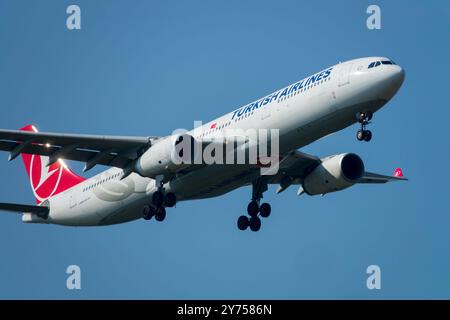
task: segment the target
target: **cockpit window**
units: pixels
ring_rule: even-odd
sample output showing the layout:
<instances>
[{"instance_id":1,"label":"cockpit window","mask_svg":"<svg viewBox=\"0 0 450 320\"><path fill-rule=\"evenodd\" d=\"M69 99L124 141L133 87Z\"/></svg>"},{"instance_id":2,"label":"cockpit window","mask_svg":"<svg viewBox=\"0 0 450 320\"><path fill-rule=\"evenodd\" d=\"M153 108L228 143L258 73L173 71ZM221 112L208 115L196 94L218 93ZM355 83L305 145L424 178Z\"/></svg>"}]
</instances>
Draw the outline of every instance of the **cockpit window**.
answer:
<instances>
[{"instance_id":1,"label":"cockpit window","mask_svg":"<svg viewBox=\"0 0 450 320\"><path fill-rule=\"evenodd\" d=\"M368 67L369 69L372 68L379 66L381 63L380 61L377 61L370 63Z\"/></svg>"},{"instance_id":2,"label":"cockpit window","mask_svg":"<svg viewBox=\"0 0 450 320\"><path fill-rule=\"evenodd\" d=\"M391 60L386 60L384 61L379 61L371 62L368 67L369 69L372 68L380 66L381 64L386 65L396 65L394 64L396 63Z\"/></svg>"}]
</instances>

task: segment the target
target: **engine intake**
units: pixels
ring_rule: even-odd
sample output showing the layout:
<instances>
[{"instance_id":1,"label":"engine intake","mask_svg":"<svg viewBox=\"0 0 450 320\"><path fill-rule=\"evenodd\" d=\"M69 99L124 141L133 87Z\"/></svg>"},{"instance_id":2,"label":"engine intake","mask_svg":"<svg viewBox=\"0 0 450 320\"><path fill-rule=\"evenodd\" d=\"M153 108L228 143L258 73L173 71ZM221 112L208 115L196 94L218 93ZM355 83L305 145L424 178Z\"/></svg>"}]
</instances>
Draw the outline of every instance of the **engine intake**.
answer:
<instances>
[{"instance_id":1,"label":"engine intake","mask_svg":"<svg viewBox=\"0 0 450 320\"><path fill-rule=\"evenodd\" d=\"M363 175L365 171L362 159L357 155L353 153L344 153L346 154L335 155L322 159L322 163L313 170L303 181L303 189L307 194L312 195L324 194L345 189L355 184Z\"/></svg>"}]
</instances>

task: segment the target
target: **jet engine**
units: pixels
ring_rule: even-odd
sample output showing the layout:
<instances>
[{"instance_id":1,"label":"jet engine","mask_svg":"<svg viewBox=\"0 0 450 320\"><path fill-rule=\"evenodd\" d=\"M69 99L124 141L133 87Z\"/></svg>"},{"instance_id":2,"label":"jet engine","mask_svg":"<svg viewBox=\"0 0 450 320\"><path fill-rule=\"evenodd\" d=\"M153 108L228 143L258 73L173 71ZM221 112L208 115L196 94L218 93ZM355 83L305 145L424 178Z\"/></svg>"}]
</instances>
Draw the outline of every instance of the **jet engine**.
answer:
<instances>
[{"instance_id":1,"label":"jet engine","mask_svg":"<svg viewBox=\"0 0 450 320\"><path fill-rule=\"evenodd\" d=\"M137 161L135 167L135 171L141 175L147 177L154 177L169 173L174 173L179 170L192 165L195 143L195 139L191 136L187 134L179 134L170 136L169 136L155 142Z\"/></svg>"},{"instance_id":2,"label":"jet engine","mask_svg":"<svg viewBox=\"0 0 450 320\"><path fill-rule=\"evenodd\" d=\"M341 190L349 187L356 183L363 175L365 171L363 162L358 155L351 153L347 153L343 154L335 155L323 159L321 164L314 169L311 173L307 175L303 182L303 189L307 194L312 195L324 194Z\"/></svg>"}]
</instances>

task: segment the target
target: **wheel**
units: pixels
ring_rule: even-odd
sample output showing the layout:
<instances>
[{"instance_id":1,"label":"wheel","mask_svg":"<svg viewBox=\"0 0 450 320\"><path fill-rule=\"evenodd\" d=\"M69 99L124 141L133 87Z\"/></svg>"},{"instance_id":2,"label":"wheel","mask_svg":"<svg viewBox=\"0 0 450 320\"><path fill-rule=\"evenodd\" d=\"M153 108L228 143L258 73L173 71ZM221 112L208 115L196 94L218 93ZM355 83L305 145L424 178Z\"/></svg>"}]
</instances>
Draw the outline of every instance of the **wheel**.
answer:
<instances>
[{"instance_id":1,"label":"wheel","mask_svg":"<svg viewBox=\"0 0 450 320\"><path fill-rule=\"evenodd\" d=\"M157 207L161 206L161 205L163 202L164 198L164 194L160 191L155 191L152 196L152 203Z\"/></svg>"},{"instance_id":2,"label":"wheel","mask_svg":"<svg viewBox=\"0 0 450 320\"><path fill-rule=\"evenodd\" d=\"M260 230L261 225L261 221L259 217L258 217L255 216L250 218L249 223L250 229L254 232L256 232Z\"/></svg>"},{"instance_id":3,"label":"wheel","mask_svg":"<svg viewBox=\"0 0 450 320\"><path fill-rule=\"evenodd\" d=\"M153 207L149 206L144 206L143 213L143 218L146 220L150 220L155 214L155 209Z\"/></svg>"},{"instance_id":4,"label":"wheel","mask_svg":"<svg viewBox=\"0 0 450 320\"><path fill-rule=\"evenodd\" d=\"M248 214L252 217L257 216L257 215L259 211L259 206L258 202L253 200L248 205L247 210Z\"/></svg>"},{"instance_id":5,"label":"wheel","mask_svg":"<svg viewBox=\"0 0 450 320\"><path fill-rule=\"evenodd\" d=\"M262 203L260 207L260 213L261 217L268 218L271 212L271 208L270 204L266 203Z\"/></svg>"},{"instance_id":6,"label":"wheel","mask_svg":"<svg viewBox=\"0 0 450 320\"><path fill-rule=\"evenodd\" d=\"M159 207L156 211L155 215L155 219L160 222L164 220L166 216L166 211L164 207Z\"/></svg>"},{"instance_id":7,"label":"wheel","mask_svg":"<svg viewBox=\"0 0 450 320\"><path fill-rule=\"evenodd\" d=\"M364 133L364 139L367 143L368 142L372 139L372 132L370 130L366 130Z\"/></svg>"},{"instance_id":8,"label":"wheel","mask_svg":"<svg viewBox=\"0 0 450 320\"><path fill-rule=\"evenodd\" d=\"M239 230L246 230L248 228L249 224L249 218L246 216L243 215L239 217L237 221L237 225Z\"/></svg>"},{"instance_id":9,"label":"wheel","mask_svg":"<svg viewBox=\"0 0 450 320\"><path fill-rule=\"evenodd\" d=\"M362 141L364 140L364 137L365 135L363 130L358 130L357 133L356 138L357 136L357 140Z\"/></svg>"},{"instance_id":10,"label":"wheel","mask_svg":"<svg viewBox=\"0 0 450 320\"><path fill-rule=\"evenodd\" d=\"M166 193L168 194L164 195L164 203L166 207L173 207L176 203L176 195L173 193Z\"/></svg>"}]
</instances>

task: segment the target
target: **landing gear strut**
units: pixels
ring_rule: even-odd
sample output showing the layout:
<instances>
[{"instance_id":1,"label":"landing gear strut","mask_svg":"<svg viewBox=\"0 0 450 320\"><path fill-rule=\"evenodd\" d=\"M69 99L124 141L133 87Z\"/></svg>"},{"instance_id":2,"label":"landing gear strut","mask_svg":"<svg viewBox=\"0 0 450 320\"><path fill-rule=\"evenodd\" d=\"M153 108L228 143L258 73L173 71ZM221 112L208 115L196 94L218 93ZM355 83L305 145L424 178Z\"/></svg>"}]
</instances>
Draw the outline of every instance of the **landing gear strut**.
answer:
<instances>
[{"instance_id":1,"label":"landing gear strut","mask_svg":"<svg viewBox=\"0 0 450 320\"><path fill-rule=\"evenodd\" d=\"M252 185L252 201L248 204L247 209L248 216L244 215L240 216L237 221L237 225L239 230L245 230L249 227L253 232L259 231L261 227L261 221L260 217L266 218L270 216L271 211L271 207L269 203L264 203L260 204L260 200L263 198L263 194L267 189L267 181L265 181L264 176L256 180Z\"/></svg>"},{"instance_id":2,"label":"landing gear strut","mask_svg":"<svg viewBox=\"0 0 450 320\"><path fill-rule=\"evenodd\" d=\"M363 140L367 142L371 140L372 136L372 132L370 130L366 130L366 126L371 123L370 122L371 118L372 120L373 114L370 110L366 112L358 112L356 115L357 121L361 124L361 128L357 132L357 140L362 141L364 141Z\"/></svg>"}]
</instances>

